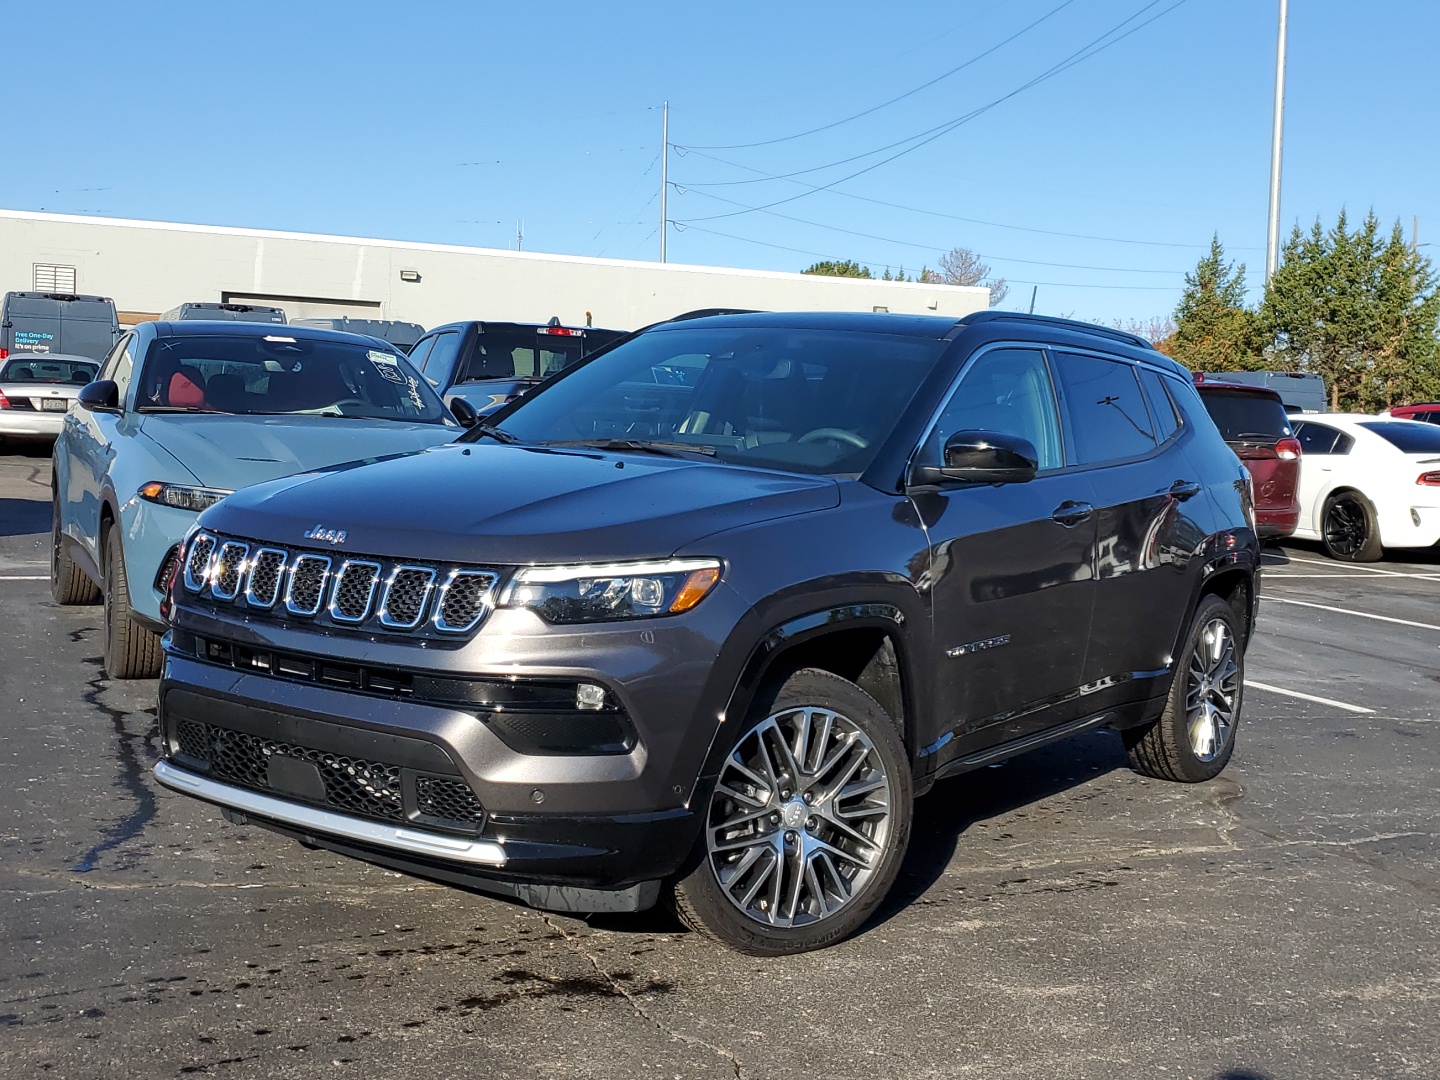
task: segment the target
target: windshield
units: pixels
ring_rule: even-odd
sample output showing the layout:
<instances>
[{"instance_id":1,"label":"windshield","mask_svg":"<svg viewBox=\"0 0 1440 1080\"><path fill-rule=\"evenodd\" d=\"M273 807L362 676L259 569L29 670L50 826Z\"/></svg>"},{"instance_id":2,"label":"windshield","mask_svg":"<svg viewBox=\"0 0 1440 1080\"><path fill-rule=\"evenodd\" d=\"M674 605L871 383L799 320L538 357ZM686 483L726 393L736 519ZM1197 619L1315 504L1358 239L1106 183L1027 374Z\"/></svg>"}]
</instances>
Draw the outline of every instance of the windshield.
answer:
<instances>
[{"instance_id":1,"label":"windshield","mask_svg":"<svg viewBox=\"0 0 1440 1080\"><path fill-rule=\"evenodd\" d=\"M1378 435L1406 454L1435 453L1440 455L1440 429L1419 424L1413 421L1400 420L1392 421L1363 422L1359 426Z\"/></svg>"},{"instance_id":2,"label":"windshield","mask_svg":"<svg viewBox=\"0 0 1440 1080\"><path fill-rule=\"evenodd\" d=\"M173 410L276 415L310 415L446 423L449 416L440 399L399 353L356 343L277 335L167 337L155 340L149 348L142 373L137 405L141 411Z\"/></svg>"},{"instance_id":3,"label":"windshield","mask_svg":"<svg viewBox=\"0 0 1440 1080\"><path fill-rule=\"evenodd\" d=\"M947 345L939 340L831 330L775 328L694 328L648 332L617 346L582 367L520 399L497 423L502 430L530 444L620 440L693 450L722 461L824 475L855 475L867 467L922 381Z\"/></svg>"},{"instance_id":4,"label":"windshield","mask_svg":"<svg viewBox=\"0 0 1440 1080\"><path fill-rule=\"evenodd\" d=\"M486 324L467 370L457 381L472 381L490 378L524 378L549 376L571 366L584 357L622 336L624 332L590 328L582 331L565 328L508 327Z\"/></svg>"},{"instance_id":5,"label":"windshield","mask_svg":"<svg viewBox=\"0 0 1440 1080\"><path fill-rule=\"evenodd\" d=\"M11 358L0 370L0 382L33 382L43 384L61 384L84 385L93 380L97 371L97 365L71 360L67 358L51 360L32 357L28 358Z\"/></svg>"}]
</instances>

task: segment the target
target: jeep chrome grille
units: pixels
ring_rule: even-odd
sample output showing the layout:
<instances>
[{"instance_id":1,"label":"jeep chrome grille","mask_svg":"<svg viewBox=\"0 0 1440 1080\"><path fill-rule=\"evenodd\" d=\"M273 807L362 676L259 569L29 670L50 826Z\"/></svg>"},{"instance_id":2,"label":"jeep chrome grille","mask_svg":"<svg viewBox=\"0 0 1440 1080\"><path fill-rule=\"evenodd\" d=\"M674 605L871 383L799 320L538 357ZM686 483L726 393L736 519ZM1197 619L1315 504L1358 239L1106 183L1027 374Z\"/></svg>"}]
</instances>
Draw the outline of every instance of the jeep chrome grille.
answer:
<instances>
[{"instance_id":1,"label":"jeep chrome grille","mask_svg":"<svg viewBox=\"0 0 1440 1080\"><path fill-rule=\"evenodd\" d=\"M209 563L216 546L216 537L206 534L200 534L195 539L185 564L184 584L191 592L198 592L208 583Z\"/></svg>"},{"instance_id":2,"label":"jeep chrome grille","mask_svg":"<svg viewBox=\"0 0 1440 1080\"><path fill-rule=\"evenodd\" d=\"M494 571L464 567L424 565L363 558L342 558L310 551L281 549L201 532L192 540L184 564L183 584L187 592L243 607L253 612L271 612L271 617L313 620L321 624L354 628L374 626L426 636L451 636L471 633L489 614L498 577Z\"/></svg>"},{"instance_id":3,"label":"jeep chrome grille","mask_svg":"<svg viewBox=\"0 0 1440 1080\"><path fill-rule=\"evenodd\" d=\"M375 562L346 560L335 576L329 611L331 618L343 623L360 623L370 614L370 606L381 566Z\"/></svg>"}]
</instances>

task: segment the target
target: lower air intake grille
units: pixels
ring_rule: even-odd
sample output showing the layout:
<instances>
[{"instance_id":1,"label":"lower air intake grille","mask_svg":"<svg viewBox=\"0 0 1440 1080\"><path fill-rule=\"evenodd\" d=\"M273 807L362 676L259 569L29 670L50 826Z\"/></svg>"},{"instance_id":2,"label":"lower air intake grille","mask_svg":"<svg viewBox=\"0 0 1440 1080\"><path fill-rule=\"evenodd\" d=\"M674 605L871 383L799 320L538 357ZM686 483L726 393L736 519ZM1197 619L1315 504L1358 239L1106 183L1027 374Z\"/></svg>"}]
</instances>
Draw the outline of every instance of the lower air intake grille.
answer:
<instances>
[{"instance_id":1,"label":"lower air intake grille","mask_svg":"<svg viewBox=\"0 0 1440 1080\"><path fill-rule=\"evenodd\" d=\"M208 764L208 776L234 785L319 805L348 814L386 822L437 825L455 831L477 833L485 820L485 811L464 780L418 773L392 764L328 752L215 726L187 718L179 720L175 729L175 746L181 756ZM289 790L276 790L270 783L272 761L279 758L312 764L323 783L323 794L308 798ZM413 776L413 795L406 794L405 774Z\"/></svg>"}]
</instances>

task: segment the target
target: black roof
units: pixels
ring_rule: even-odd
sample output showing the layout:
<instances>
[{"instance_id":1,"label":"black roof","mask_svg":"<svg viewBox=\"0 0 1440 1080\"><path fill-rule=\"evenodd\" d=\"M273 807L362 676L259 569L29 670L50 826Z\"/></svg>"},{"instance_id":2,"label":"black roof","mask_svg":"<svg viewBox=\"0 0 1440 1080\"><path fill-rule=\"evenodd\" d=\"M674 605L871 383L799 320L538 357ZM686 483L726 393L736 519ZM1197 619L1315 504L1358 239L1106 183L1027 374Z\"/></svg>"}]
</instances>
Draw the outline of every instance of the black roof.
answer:
<instances>
[{"instance_id":1,"label":"black roof","mask_svg":"<svg viewBox=\"0 0 1440 1080\"><path fill-rule=\"evenodd\" d=\"M391 347L389 343L372 336L300 325L242 321L187 320L172 322L154 322L156 337L253 337L260 338L275 336L306 340L337 341L372 346L378 344Z\"/></svg>"},{"instance_id":2,"label":"black roof","mask_svg":"<svg viewBox=\"0 0 1440 1080\"><path fill-rule=\"evenodd\" d=\"M745 328L826 329L889 334L920 337L943 338L954 330L959 322L951 317L859 312L751 312L690 318L657 324L650 332L663 332L668 330L713 327Z\"/></svg>"}]
</instances>

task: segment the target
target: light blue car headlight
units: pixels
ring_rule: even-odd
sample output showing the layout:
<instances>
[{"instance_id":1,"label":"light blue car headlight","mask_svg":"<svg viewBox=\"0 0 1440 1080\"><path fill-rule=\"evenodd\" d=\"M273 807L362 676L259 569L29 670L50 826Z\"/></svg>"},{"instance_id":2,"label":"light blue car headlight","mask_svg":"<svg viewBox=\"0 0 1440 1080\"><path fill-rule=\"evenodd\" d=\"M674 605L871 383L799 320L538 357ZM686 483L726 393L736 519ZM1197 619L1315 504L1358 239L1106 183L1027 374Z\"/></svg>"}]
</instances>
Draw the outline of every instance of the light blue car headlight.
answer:
<instances>
[{"instance_id":1,"label":"light blue car headlight","mask_svg":"<svg viewBox=\"0 0 1440 1080\"><path fill-rule=\"evenodd\" d=\"M137 493L139 498L153 503L198 513L210 507L233 492L228 490L170 484L158 481L152 481L143 485Z\"/></svg>"}]
</instances>

